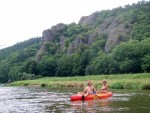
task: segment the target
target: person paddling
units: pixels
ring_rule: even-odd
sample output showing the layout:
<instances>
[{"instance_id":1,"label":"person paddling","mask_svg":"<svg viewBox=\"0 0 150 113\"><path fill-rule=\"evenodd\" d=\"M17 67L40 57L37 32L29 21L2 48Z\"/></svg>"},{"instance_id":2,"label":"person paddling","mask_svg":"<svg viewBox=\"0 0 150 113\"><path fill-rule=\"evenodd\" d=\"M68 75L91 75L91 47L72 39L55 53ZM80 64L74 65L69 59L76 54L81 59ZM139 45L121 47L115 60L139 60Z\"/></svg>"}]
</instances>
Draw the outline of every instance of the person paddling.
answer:
<instances>
[{"instance_id":1,"label":"person paddling","mask_svg":"<svg viewBox=\"0 0 150 113\"><path fill-rule=\"evenodd\" d=\"M90 80L86 83L88 84L84 89L83 93L85 93L82 95L82 99L83 101L85 97L90 94L96 94L96 91L94 86L93 86L91 81Z\"/></svg>"}]
</instances>

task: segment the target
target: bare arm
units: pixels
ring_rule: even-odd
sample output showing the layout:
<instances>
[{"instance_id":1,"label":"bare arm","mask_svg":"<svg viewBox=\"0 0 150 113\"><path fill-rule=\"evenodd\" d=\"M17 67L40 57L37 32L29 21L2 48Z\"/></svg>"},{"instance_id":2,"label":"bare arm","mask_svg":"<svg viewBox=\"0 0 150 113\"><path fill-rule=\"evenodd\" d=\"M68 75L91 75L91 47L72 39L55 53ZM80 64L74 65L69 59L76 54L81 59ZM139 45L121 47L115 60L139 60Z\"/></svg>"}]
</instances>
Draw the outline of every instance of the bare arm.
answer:
<instances>
[{"instance_id":1,"label":"bare arm","mask_svg":"<svg viewBox=\"0 0 150 113\"><path fill-rule=\"evenodd\" d=\"M105 86L102 86L101 91L102 92L107 92L108 88L106 84Z\"/></svg>"},{"instance_id":2,"label":"bare arm","mask_svg":"<svg viewBox=\"0 0 150 113\"><path fill-rule=\"evenodd\" d=\"M83 92L86 93L88 88L86 87L88 86L85 87Z\"/></svg>"},{"instance_id":3,"label":"bare arm","mask_svg":"<svg viewBox=\"0 0 150 113\"><path fill-rule=\"evenodd\" d=\"M107 90L108 89L107 86L108 85L104 86L100 89L103 90Z\"/></svg>"}]
</instances>

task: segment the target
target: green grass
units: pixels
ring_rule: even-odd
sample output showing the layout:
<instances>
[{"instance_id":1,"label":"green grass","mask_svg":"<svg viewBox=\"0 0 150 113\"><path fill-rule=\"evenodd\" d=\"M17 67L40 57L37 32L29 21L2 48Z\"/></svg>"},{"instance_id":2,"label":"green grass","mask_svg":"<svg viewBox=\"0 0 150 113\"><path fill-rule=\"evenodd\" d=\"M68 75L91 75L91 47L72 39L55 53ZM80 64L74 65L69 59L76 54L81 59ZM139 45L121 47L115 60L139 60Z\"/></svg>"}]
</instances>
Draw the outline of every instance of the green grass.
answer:
<instances>
[{"instance_id":1,"label":"green grass","mask_svg":"<svg viewBox=\"0 0 150 113\"><path fill-rule=\"evenodd\" d=\"M53 87L57 88L64 87L68 87L73 88L71 87L78 88L82 88L86 86L87 85L87 81L90 80L92 81L94 86L98 89L100 89L101 85L101 80L105 79L106 80L107 80L109 88L114 89L137 89L146 90L150 90L150 73L141 73L139 74L127 74L109 75L98 75L84 76L66 77L47 77L34 80L28 80L13 82L9 84L12 86L32 86L49 87Z\"/></svg>"}]
</instances>

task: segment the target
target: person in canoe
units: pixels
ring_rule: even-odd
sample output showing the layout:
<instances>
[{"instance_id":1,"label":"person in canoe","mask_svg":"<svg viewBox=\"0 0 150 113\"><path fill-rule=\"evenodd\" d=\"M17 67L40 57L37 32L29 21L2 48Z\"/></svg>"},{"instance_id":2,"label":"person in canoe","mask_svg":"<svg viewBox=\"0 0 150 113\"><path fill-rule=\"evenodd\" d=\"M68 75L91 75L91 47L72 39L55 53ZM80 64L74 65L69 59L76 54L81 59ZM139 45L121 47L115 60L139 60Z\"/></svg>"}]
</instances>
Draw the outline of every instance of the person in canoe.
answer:
<instances>
[{"instance_id":1,"label":"person in canoe","mask_svg":"<svg viewBox=\"0 0 150 113\"><path fill-rule=\"evenodd\" d=\"M102 85L100 93L101 91L103 93L108 91L108 86L106 80L102 80Z\"/></svg>"},{"instance_id":2,"label":"person in canoe","mask_svg":"<svg viewBox=\"0 0 150 113\"><path fill-rule=\"evenodd\" d=\"M82 99L83 101L85 97L90 94L96 94L96 92L95 88L90 80L86 83L88 84L84 89L83 93L85 93L82 95Z\"/></svg>"}]
</instances>

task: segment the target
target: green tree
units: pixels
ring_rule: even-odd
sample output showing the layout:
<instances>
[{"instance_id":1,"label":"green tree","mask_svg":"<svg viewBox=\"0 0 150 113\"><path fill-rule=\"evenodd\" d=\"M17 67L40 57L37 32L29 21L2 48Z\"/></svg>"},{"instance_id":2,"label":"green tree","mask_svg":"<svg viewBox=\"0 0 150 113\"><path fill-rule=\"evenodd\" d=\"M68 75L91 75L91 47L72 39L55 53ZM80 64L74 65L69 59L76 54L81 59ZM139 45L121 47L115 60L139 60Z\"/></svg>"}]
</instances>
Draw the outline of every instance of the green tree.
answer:
<instances>
[{"instance_id":1,"label":"green tree","mask_svg":"<svg viewBox=\"0 0 150 113\"><path fill-rule=\"evenodd\" d=\"M86 70L86 74L96 74L94 75L99 74L109 74L109 61L110 63L109 58L107 55L108 54L106 54L102 51L100 51L99 54L100 55L91 61L89 66L87 66Z\"/></svg>"},{"instance_id":2,"label":"green tree","mask_svg":"<svg viewBox=\"0 0 150 113\"><path fill-rule=\"evenodd\" d=\"M73 76L73 65L72 60L73 60L71 56L70 55L66 56L68 55L65 55L63 56L59 59L57 63L58 65L56 73L56 76Z\"/></svg>"},{"instance_id":3,"label":"green tree","mask_svg":"<svg viewBox=\"0 0 150 113\"><path fill-rule=\"evenodd\" d=\"M29 60L26 62L25 63L22 68L23 70L23 72L34 74L37 74L37 62L34 60Z\"/></svg>"},{"instance_id":4,"label":"green tree","mask_svg":"<svg viewBox=\"0 0 150 113\"><path fill-rule=\"evenodd\" d=\"M134 60L129 60L127 57L124 62L123 60L120 64L120 69L121 73L129 73L133 71L134 69L134 65L135 65L133 61Z\"/></svg>"},{"instance_id":5,"label":"green tree","mask_svg":"<svg viewBox=\"0 0 150 113\"><path fill-rule=\"evenodd\" d=\"M144 72L150 72L150 55L145 55L142 59L143 63L142 61L142 68Z\"/></svg>"},{"instance_id":6,"label":"green tree","mask_svg":"<svg viewBox=\"0 0 150 113\"><path fill-rule=\"evenodd\" d=\"M55 76L57 65L56 59L52 57L48 57L47 59L40 60L42 61L38 64L38 68L39 74L40 74L44 76Z\"/></svg>"}]
</instances>

